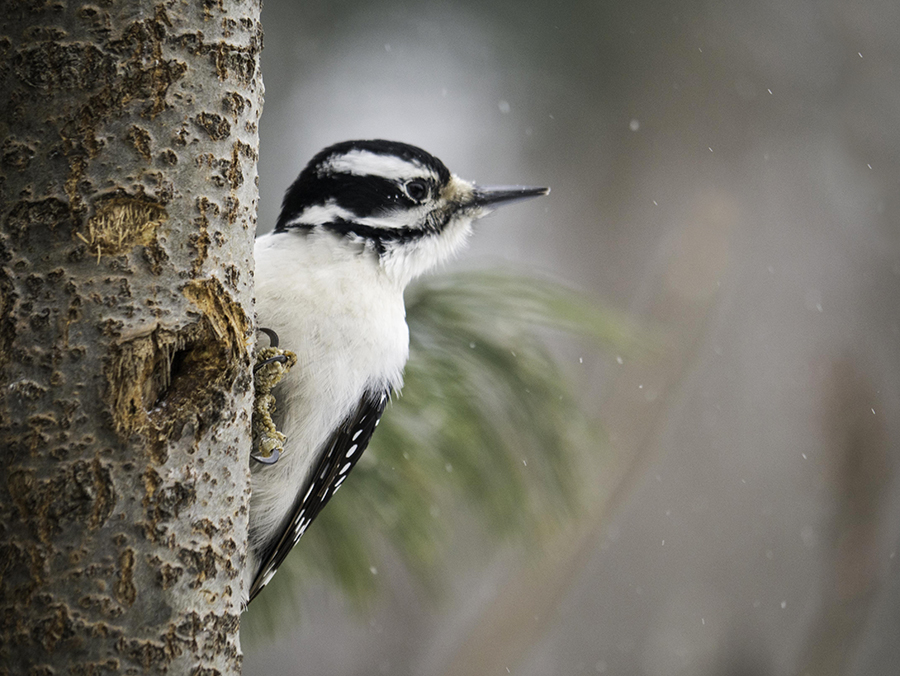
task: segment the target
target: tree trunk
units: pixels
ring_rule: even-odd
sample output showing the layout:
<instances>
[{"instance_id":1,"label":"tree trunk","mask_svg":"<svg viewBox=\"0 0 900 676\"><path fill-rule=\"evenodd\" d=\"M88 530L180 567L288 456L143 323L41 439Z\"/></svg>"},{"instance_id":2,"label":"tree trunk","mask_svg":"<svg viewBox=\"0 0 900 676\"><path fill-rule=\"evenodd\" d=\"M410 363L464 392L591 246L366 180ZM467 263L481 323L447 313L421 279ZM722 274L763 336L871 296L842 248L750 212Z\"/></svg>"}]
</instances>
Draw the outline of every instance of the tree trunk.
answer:
<instances>
[{"instance_id":1,"label":"tree trunk","mask_svg":"<svg viewBox=\"0 0 900 676\"><path fill-rule=\"evenodd\" d=\"M252 246L256 221L257 124L263 98L258 62L261 40L258 0L204 0L196 3L13 1L3 3L0 30L0 440L0 674L101 674L105 673L238 674L241 657L237 638L249 491L248 461L252 383L250 358L255 332L252 310Z\"/></svg>"}]
</instances>

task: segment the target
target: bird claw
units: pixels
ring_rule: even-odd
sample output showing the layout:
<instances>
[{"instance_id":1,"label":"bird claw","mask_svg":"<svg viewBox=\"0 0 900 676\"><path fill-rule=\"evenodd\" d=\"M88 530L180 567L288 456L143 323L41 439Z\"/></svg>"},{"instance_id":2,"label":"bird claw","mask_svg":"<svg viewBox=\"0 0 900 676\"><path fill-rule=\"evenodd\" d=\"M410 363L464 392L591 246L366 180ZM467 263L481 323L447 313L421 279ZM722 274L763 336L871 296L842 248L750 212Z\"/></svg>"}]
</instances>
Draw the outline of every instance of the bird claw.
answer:
<instances>
[{"instance_id":1,"label":"bird claw","mask_svg":"<svg viewBox=\"0 0 900 676\"><path fill-rule=\"evenodd\" d=\"M264 465L271 465L276 463L284 453L285 435L278 431L272 418L276 403L272 390L287 374L296 363L296 354L278 347L278 335L270 329L259 328L269 337L270 347L260 349L257 354L257 362L253 369L254 375L255 398L253 406L252 427L252 448L250 456L253 460ZM280 365L272 368L273 363Z\"/></svg>"},{"instance_id":2,"label":"bird claw","mask_svg":"<svg viewBox=\"0 0 900 676\"><path fill-rule=\"evenodd\" d=\"M269 339L270 343L270 347L275 348L279 347L279 339L278 335L274 330L262 327L259 327L258 330L266 335Z\"/></svg>"},{"instance_id":3,"label":"bird claw","mask_svg":"<svg viewBox=\"0 0 900 676\"><path fill-rule=\"evenodd\" d=\"M257 453L251 452L250 457L254 460L262 464L267 465L273 465L279 460L282 454L276 447L271 453L271 455L267 457Z\"/></svg>"},{"instance_id":4,"label":"bird claw","mask_svg":"<svg viewBox=\"0 0 900 676\"><path fill-rule=\"evenodd\" d=\"M255 365L254 370L254 374L269 364L274 363L286 363L289 361L287 356L284 354L278 354L260 362Z\"/></svg>"}]
</instances>

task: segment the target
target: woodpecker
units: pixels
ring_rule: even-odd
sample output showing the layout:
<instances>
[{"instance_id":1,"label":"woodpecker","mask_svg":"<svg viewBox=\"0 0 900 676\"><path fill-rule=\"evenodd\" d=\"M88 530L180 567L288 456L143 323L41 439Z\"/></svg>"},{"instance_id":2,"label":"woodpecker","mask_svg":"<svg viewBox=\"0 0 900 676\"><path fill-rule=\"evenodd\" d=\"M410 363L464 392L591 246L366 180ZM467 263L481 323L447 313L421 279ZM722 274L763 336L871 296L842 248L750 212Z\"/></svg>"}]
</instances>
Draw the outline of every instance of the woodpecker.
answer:
<instances>
[{"instance_id":1,"label":"woodpecker","mask_svg":"<svg viewBox=\"0 0 900 676\"><path fill-rule=\"evenodd\" d=\"M360 140L334 144L315 155L286 192L274 231L257 238L255 248L258 324L280 335L281 346L297 354L297 364L273 392L277 401L276 421L287 439L282 456L271 465L252 461L249 554L244 580L245 605L260 592L359 459L379 421L392 392L400 391L409 342L403 295L408 282L453 256L469 238L473 222L502 204L549 193L548 187L479 187L452 174L440 160L416 146L384 140Z\"/></svg>"}]
</instances>

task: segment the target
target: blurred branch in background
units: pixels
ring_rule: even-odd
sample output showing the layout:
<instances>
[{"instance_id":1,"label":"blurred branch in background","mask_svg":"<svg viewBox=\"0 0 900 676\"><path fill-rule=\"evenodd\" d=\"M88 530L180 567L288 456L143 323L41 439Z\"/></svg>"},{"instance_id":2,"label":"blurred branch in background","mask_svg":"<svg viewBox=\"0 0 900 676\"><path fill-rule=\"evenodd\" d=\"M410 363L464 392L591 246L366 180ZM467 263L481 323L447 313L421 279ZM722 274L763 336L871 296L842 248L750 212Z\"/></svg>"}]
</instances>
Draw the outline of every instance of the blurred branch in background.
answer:
<instances>
[{"instance_id":1,"label":"blurred branch in background","mask_svg":"<svg viewBox=\"0 0 900 676\"><path fill-rule=\"evenodd\" d=\"M830 476L826 477L828 487L834 494L834 510L826 551L828 569L820 592L821 606L804 648L798 674L815 674L819 676L838 676L845 673L886 572L883 567L882 530L886 502L893 475L884 420L877 412L885 410L877 388L852 356L845 355L833 361L830 376L823 389L824 410L823 421L826 431L826 451L830 457Z\"/></svg>"},{"instance_id":2,"label":"blurred branch in background","mask_svg":"<svg viewBox=\"0 0 900 676\"><path fill-rule=\"evenodd\" d=\"M270 586L244 617L243 635L251 644L261 631L273 635L286 618L302 618L300 601L305 584L326 580L359 607L378 589L378 556L384 540L429 591L440 592L441 573L433 563L461 503L490 537L516 543L545 539L585 506L583 471L596 476L600 443L599 425L576 400L570 378L551 346L565 333L616 353L631 355L641 348L636 331L622 316L555 282L501 272L464 272L429 278L410 292L407 300L411 350L402 397L395 397L369 449L337 499L333 500Z\"/></svg>"},{"instance_id":3,"label":"blurred branch in background","mask_svg":"<svg viewBox=\"0 0 900 676\"><path fill-rule=\"evenodd\" d=\"M260 223L275 222L284 176L295 173L299 158L343 137L398 137L435 149L465 175L551 184L544 211L527 209L507 220L501 211L479 234L475 250L502 256L523 270L546 269L602 297L664 335L664 350L641 363L585 354L584 367L551 340L558 367L573 377L584 418L603 420L602 469L580 478L595 485L563 528L527 550L528 564L511 545L478 542L474 518L459 524L445 486L460 479L457 459L451 473L416 445L404 448L441 489L417 517L431 528L422 549L432 552L447 534L454 546L434 555L433 573L454 594L438 609L423 607L402 568L365 621L348 615L316 571L324 526L315 526L300 548L305 580L304 623L281 645L247 654L245 674L294 673L299 654L310 674L432 676L470 664L469 674L641 674L645 676L762 676L815 673L831 644L846 676L898 674L900 486L894 469L900 447L900 242L898 49L900 2L813 3L465 2L453 4L267 1L266 114L262 122ZM855 458L875 495L877 525L841 517L867 497L838 478L837 457ZM411 439L433 423L402 412L415 391L412 370L407 388L385 417L412 418ZM368 546L384 525L341 547L357 546L360 566L388 548ZM838 597L838 584L862 571L852 595ZM853 375L825 375L843 353ZM360 584L385 583L395 565ZM843 615L851 620L838 633L829 630ZM327 510L353 510L338 499Z\"/></svg>"},{"instance_id":4,"label":"blurred branch in background","mask_svg":"<svg viewBox=\"0 0 900 676\"><path fill-rule=\"evenodd\" d=\"M563 531L499 591L479 620L469 627L468 635L453 651L453 656L436 672L444 676L503 673L528 662L536 645L552 630L565 597L578 595L583 566L601 546L609 520L635 492L636 484L644 480L661 446L659 438L667 421L678 414L684 380L698 362L721 278L729 262L729 236L736 215L733 206L724 194L710 193L700 196L690 214L663 248L665 263L657 276L648 281L642 306L634 309L665 334L653 359L621 359L619 368L607 376L608 386L599 407L609 439L610 454L601 474L582 477L591 497L569 527Z\"/></svg>"}]
</instances>

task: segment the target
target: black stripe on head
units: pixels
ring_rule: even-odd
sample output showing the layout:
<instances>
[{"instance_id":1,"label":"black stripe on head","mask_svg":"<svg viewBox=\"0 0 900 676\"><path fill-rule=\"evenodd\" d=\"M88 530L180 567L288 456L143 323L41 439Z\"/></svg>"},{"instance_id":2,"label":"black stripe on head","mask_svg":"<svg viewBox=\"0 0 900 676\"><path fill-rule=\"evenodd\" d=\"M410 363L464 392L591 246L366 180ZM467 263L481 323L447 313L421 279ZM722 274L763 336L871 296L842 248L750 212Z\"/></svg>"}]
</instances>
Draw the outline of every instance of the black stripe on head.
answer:
<instances>
[{"instance_id":1,"label":"black stripe on head","mask_svg":"<svg viewBox=\"0 0 900 676\"><path fill-rule=\"evenodd\" d=\"M283 229L291 219L299 215L308 207L333 203L360 218L382 215L390 207L412 208L416 204L399 189L398 185L393 181L373 176L360 176L347 174L319 176L313 175L302 175L291 187L284 197L278 228Z\"/></svg>"},{"instance_id":2,"label":"black stripe on head","mask_svg":"<svg viewBox=\"0 0 900 676\"><path fill-rule=\"evenodd\" d=\"M275 230L279 232L287 229L289 222L310 206L326 204L333 200L337 205L359 217L380 215L392 205L408 208L416 204L399 188L398 181L375 175L360 175L348 173L334 173L331 169L331 162L354 151L358 151L394 157L417 164L435 174L442 185L450 180L450 172L442 162L422 149L404 143L380 140L348 141L331 146L320 152L311 160L285 194L280 215Z\"/></svg>"},{"instance_id":3,"label":"black stripe on head","mask_svg":"<svg viewBox=\"0 0 900 676\"><path fill-rule=\"evenodd\" d=\"M303 230L309 232L320 228L349 239L357 239L371 245L374 251L380 256L385 254L390 244L407 242L424 237L435 232L434 230L426 230L405 227L388 229L378 228L340 219L336 219L329 222L317 225L294 225L289 227Z\"/></svg>"}]
</instances>

